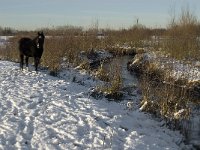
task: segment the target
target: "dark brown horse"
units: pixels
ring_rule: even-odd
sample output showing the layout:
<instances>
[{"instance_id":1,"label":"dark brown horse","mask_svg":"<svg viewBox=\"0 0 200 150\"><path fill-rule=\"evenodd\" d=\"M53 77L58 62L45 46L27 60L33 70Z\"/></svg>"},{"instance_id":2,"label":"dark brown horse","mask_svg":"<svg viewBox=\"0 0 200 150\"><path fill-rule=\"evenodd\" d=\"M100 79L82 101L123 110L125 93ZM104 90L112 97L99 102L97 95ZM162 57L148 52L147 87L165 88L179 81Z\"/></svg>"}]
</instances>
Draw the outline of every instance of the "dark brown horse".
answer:
<instances>
[{"instance_id":1,"label":"dark brown horse","mask_svg":"<svg viewBox=\"0 0 200 150\"><path fill-rule=\"evenodd\" d=\"M19 42L20 61L20 67L23 71L24 59L24 57L25 55L26 67L28 67L28 61L29 57L34 57L35 71L39 70L38 69L38 65L40 61L43 51L43 48L45 36L44 36L43 32L38 32L37 38L36 36L34 39L26 38L28 37L22 38L20 39Z\"/></svg>"}]
</instances>

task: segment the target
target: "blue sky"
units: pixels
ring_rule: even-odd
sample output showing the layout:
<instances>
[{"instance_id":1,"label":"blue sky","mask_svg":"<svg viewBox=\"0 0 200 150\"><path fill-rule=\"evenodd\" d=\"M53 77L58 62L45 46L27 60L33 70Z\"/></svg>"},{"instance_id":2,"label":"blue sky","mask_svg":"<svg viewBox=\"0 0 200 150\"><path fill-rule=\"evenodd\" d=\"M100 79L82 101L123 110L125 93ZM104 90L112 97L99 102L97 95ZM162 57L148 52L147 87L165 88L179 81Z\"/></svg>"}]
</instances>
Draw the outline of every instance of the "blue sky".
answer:
<instances>
[{"instance_id":1,"label":"blue sky","mask_svg":"<svg viewBox=\"0 0 200 150\"><path fill-rule=\"evenodd\" d=\"M200 10L200 0L0 0L0 26L5 27L9 26L18 29L35 29L43 27L49 27L67 25L73 25L78 26L91 27L98 19L99 27L118 28L127 28L131 26L136 23L137 17L140 23L148 27L166 27L170 19L170 15L173 9L178 14L182 7L189 6L190 9L197 17L199 20Z\"/></svg>"}]
</instances>

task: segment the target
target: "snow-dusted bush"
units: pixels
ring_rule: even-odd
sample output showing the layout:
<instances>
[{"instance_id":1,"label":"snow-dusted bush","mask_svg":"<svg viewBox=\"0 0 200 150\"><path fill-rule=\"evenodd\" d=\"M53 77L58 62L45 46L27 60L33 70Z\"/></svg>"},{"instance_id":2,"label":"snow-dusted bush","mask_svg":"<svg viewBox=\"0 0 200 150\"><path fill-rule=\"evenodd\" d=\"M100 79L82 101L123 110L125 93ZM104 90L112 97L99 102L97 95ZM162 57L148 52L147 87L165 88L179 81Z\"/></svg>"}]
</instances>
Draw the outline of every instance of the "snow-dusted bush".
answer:
<instances>
[{"instance_id":1,"label":"snow-dusted bush","mask_svg":"<svg viewBox=\"0 0 200 150\"><path fill-rule=\"evenodd\" d=\"M150 52L142 54L137 54L133 60L127 65L130 70L136 71L140 79L140 85L142 89L144 98L143 97L142 105L141 109L155 113L159 115L165 116L166 118L175 119L184 119L189 117L190 108L189 107L189 102L193 102L199 98L197 90L199 86L193 86L196 84L192 84L190 80L192 79L195 80L195 78L191 78L185 74L183 67L188 68L187 65L180 64L181 62L173 60L170 58L155 52ZM173 115L183 109L184 109L184 113L181 115ZM190 68L191 70L187 70L192 77L194 72L192 70L192 65ZM178 66L180 67L178 70Z\"/></svg>"}]
</instances>

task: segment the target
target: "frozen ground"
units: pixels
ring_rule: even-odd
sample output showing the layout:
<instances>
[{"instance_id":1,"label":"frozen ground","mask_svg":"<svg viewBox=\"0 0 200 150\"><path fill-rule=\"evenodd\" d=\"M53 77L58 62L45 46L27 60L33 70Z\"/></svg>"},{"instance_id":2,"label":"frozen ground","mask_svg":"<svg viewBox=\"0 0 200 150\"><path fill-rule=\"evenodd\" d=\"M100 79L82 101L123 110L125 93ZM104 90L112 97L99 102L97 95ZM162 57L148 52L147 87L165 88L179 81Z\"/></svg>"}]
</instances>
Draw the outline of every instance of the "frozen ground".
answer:
<instances>
[{"instance_id":1,"label":"frozen ground","mask_svg":"<svg viewBox=\"0 0 200 150\"><path fill-rule=\"evenodd\" d=\"M125 101L118 103L104 99L95 99L90 96L90 89L97 83L93 79L86 74L69 69L62 73L62 78L52 77L41 71L37 74L32 71L25 71L21 72L19 69L19 64L5 61L0 61L0 123L0 149L10 150L21 149L57 149L61 150L72 149L92 149L135 150L162 150L160 149L176 150L186 148L182 141L182 136L176 131L172 131L166 128L163 122L158 122L149 115L139 111L136 103L132 109L127 109ZM138 100L136 95L133 101Z\"/></svg>"}]
</instances>

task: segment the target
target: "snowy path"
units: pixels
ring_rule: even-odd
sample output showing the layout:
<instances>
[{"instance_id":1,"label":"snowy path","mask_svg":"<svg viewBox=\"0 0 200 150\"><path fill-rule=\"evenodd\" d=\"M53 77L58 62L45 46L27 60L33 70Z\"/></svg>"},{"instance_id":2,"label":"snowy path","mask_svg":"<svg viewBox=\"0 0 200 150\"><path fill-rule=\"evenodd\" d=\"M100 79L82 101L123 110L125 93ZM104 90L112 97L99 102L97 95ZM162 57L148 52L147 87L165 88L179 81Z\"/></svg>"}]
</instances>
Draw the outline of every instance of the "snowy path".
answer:
<instances>
[{"instance_id":1,"label":"snowy path","mask_svg":"<svg viewBox=\"0 0 200 150\"><path fill-rule=\"evenodd\" d=\"M166 149L175 150L181 148L176 144L181 142L181 135L177 132L173 132L162 126L162 123L152 120L151 117L137 110L131 111L126 109L126 106L119 103L111 102L104 100L96 100L93 98L88 96L88 88L72 82L47 75L41 72L37 74L29 71L19 71L18 64L4 61L0 61L0 135L0 149L12 150L19 149L56 149L60 150L75 149L106 149L121 150L125 149L129 150L134 149L141 150L149 149L156 150Z\"/></svg>"}]
</instances>

